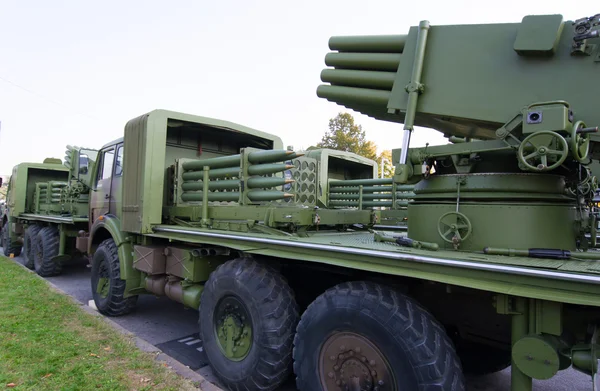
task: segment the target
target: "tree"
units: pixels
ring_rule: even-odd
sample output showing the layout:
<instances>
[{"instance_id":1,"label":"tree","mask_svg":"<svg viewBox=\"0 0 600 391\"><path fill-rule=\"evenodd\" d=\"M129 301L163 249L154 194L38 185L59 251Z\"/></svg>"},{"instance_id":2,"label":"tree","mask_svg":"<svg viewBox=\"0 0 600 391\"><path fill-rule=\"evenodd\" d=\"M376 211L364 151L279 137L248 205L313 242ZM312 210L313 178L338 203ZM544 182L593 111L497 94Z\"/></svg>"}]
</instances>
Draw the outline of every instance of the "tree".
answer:
<instances>
[{"instance_id":1,"label":"tree","mask_svg":"<svg viewBox=\"0 0 600 391\"><path fill-rule=\"evenodd\" d=\"M329 120L329 129L325 134L317 145L318 148L328 148L348 152L352 152L373 160L377 159L377 148L374 142L366 140L365 132L360 125L356 124L352 115L348 113L339 113L336 117Z\"/></svg>"},{"instance_id":2,"label":"tree","mask_svg":"<svg viewBox=\"0 0 600 391\"><path fill-rule=\"evenodd\" d=\"M377 162L379 166L379 170L378 175L380 175L383 168L383 176L385 178L389 178L393 177L394 171L395 170L392 159L392 150L384 150L377 158ZM383 160L383 167L382 166L382 158Z\"/></svg>"}]
</instances>

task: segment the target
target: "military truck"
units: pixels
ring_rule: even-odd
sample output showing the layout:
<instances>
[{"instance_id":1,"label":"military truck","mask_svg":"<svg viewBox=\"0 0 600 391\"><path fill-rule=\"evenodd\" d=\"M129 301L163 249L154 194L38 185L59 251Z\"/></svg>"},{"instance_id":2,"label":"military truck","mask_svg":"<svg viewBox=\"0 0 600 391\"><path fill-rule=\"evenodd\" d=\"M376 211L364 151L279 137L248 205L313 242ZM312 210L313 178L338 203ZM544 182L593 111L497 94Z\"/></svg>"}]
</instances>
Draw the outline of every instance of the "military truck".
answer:
<instances>
[{"instance_id":1,"label":"military truck","mask_svg":"<svg viewBox=\"0 0 600 391\"><path fill-rule=\"evenodd\" d=\"M60 273L63 263L67 262L74 256L86 253L87 247L77 246L78 237L85 236L88 226L90 179L97 153L94 149L68 146L63 163L60 159L48 158L42 163L22 163L15 166L10 179L7 197L8 212L3 218L3 234L4 254L17 256L22 253L25 266L36 271L41 276L53 276Z\"/></svg>"},{"instance_id":2,"label":"military truck","mask_svg":"<svg viewBox=\"0 0 600 391\"><path fill-rule=\"evenodd\" d=\"M391 181L377 178L367 162L331 150L292 151L283 148L279 138L232 123L158 109L127 122L123 137L102 147L92 181L88 251L92 257L91 286L96 307L103 315L118 316L132 312L139 294L164 295L199 311L199 333L210 365L226 389L273 390L293 372L299 390L465 390L464 373L487 374L511 365L511 390L531 391L533 379L548 379L570 366L597 379L600 272L592 199L598 184L588 165L600 159L599 112L593 96L600 85L599 15L565 22L561 15L528 15L519 23L437 26L423 21L403 35L331 37L318 96L381 120L405 124L403 141L393 152L395 174ZM377 227L399 188L415 194L406 200L407 232L400 233ZM409 148L414 125L436 129L449 137L449 145Z\"/></svg>"},{"instance_id":3,"label":"military truck","mask_svg":"<svg viewBox=\"0 0 600 391\"><path fill-rule=\"evenodd\" d=\"M71 248L86 249L91 258L91 287L97 309L108 317L131 313L140 294L164 295L199 312L199 331L209 363L227 389L273 390L293 372L299 390L464 390L464 373L483 374L511 366L511 390L531 391L532 379L547 380L570 366L591 376L597 388L600 273L594 195L598 188L594 167L600 159L599 112L593 99L600 83L596 75L600 62L600 15L565 22L561 15L528 15L519 23L434 26L425 20L403 35L331 37L318 96L380 120L404 124L404 138L392 154L396 172L392 179L376 178L376 163L352 154L324 149L304 151L285 150L279 137L229 122L159 109L128 121L122 138L106 144L86 175L49 161L54 167L19 166L13 173L5 231L9 248L15 248L33 226L45 224L33 239L34 259L54 272ZM61 206L63 189L50 184L79 178L89 189L88 213ZM409 148L414 125L436 129L448 136L449 145ZM404 234L395 230L400 220L407 226ZM35 206L38 197L49 201Z\"/></svg>"}]
</instances>

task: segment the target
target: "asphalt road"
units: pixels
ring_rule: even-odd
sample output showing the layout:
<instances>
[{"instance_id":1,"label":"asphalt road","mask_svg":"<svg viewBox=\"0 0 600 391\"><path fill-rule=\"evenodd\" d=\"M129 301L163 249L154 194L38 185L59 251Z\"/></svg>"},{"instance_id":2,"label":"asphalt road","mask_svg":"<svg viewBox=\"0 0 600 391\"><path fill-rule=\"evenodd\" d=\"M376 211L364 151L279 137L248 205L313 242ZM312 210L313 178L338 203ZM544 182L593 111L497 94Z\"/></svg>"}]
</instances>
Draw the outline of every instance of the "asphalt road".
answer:
<instances>
[{"instance_id":1,"label":"asphalt road","mask_svg":"<svg viewBox=\"0 0 600 391\"><path fill-rule=\"evenodd\" d=\"M197 329L198 313L164 297L157 297L149 295L141 295L135 312L128 315L111 319L123 327L181 362L203 376L208 380L218 385L218 381L213 375L206 361L202 351L201 341L197 337ZM88 304L92 298L89 276L90 270L83 261L65 267L61 276L46 278L53 284L83 304ZM534 381L534 391L592 391L591 378L572 369L567 369L548 381ZM467 391L510 391L510 367L503 371L489 376L467 379ZM296 391L293 378L277 391ZM19 256L15 261L21 261Z\"/></svg>"}]
</instances>

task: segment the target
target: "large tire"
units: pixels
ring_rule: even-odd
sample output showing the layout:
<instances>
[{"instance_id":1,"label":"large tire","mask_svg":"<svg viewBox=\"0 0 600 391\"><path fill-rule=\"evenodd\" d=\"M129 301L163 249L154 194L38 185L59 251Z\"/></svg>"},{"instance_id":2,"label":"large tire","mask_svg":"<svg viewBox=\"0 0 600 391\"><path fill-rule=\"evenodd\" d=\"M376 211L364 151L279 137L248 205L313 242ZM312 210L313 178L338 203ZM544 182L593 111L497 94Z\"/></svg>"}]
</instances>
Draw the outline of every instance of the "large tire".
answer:
<instances>
[{"instance_id":1,"label":"large tire","mask_svg":"<svg viewBox=\"0 0 600 391\"><path fill-rule=\"evenodd\" d=\"M2 231L3 245L3 249L4 255L8 257L12 254L16 257L21 254L21 245L16 243L12 243L10 239L9 226L10 223L6 223L3 228Z\"/></svg>"},{"instance_id":2,"label":"large tire","mask_svg":"<svg viewBox=\"0 0 600 391\"><path fill-rule=\"evenodd\" d=\"M41 229L38 233L36 238L33 242L34 246L34 269L39 276L46 277L55 276L60 274L62 270L62 263L54 261L51 259L59 255L59 243L60 237L57 227L53 226L48 226Z\"/></svg>"},{"instance_id":3,"label":"large tire","mask_svg":"<svg viewBox=\"0 0 600 391\"><path fill-rule=\"evenodd\" d=\"M270 267L249 258L239 258L220 265L210 276L202 293L199 313L200 336L210 365L214 373L228 389L249 391L260 390L274 390L288 378L292 371L292 347L295 328L299 319L299 310L292 291L282 276ZM227 324L232 324L231 339L227 342L222 339L226 338L222 333Z\"/></svg>"},{"instance_id":4,"label":"large tire","mask_svg":"<svg viewBox=\"0 0 600 391\"><path fill-rule=\"evenodd\" d=\"M138 295L125 297L126 282L120 278L120 264L117 247L113 239L105 239L99 246L93 255L92 261L91 280L92 293L95 304L99 312L105 315L114 317L128 314L134 310L137 303Z\"/></svg>"},{"instance_id":5,"label":"large tire","mask_svg":"<svg viewBox=\"0 0 600 391\"><path fill-rule=\"evenodd\" d=\"M368 282L350 282L335 286L317 298L306 310L299 323L294 343L294 369L298 389L302 391L331 391L340 389L339 384L355 382L356 389L379 389L393 391L404 390L419 391L428 390L453 391L466 390L460 362L451 341L442 327L433 316L412 299L384 286Z\"/></svg>"},{"instance_id":6,"label":"large tire","mask_svg":"<svg viewBox=\"0 0 600 391\"><path fill-rule=\"evenodd\" d=\"M24 235L23 250L23 263L26 267L30 269L34 269L35 265L34 259L35 257L35 251L37 239L38 234L42 227L36 224L34 224L28 227Z\"/></svg>"}]
</instances>

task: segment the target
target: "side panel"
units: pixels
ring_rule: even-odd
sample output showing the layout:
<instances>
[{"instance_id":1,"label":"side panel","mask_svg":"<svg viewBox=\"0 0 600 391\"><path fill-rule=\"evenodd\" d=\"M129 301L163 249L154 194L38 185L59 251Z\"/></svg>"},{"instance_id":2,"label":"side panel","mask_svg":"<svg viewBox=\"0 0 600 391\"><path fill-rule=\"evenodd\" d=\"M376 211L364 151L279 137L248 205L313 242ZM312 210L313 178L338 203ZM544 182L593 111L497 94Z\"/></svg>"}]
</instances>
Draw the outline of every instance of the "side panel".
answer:
<instances>
[{"instance_id":1,"label":"side panel","mask_svg":"<svg viewBox=\"0 0 600 391\"><path fill-rule=\"evenodd\" d=\"M133 232L141 232L141 219L139 218L143 201L141 195L143 183L143 173L146 150L140 147L146 145L146 134L145 130L149 114L146 114L128 122L125 128L124 166L123 179L126 185L122 194L122 227L124 231Z\"/></svg>"},{"instance_id":2,"label":"side panel","mask_svg":"<svg viewBox=\"0 0 600 391\"><path fill-rule=\"evenodd\" d=\"M16 217L25 212L33 212L33 206L35 187L36 182L61 181L67 181L69 177L69 172L67 168L61 165L32 163L23 163L14 167L10 181L9 190L7 197L7 202L11 216Z\"/></svg>"},{"instance_id":3,"label":"side panel","mask_svg":"<svg viewBox=\"0 0 600 391\"><path fill-rule=\"evenodd\" d=\"M162 224L162 210L165 205L164 199L167 168L175 163L175 159L181 156L190 156L189 146L178 145L174 150L172 145L167 155L167 134L173 134L173 129L186 128L195 136L196 156L200 156L204 153L210 154L216 152L202 149L202 138L207 132L218 133L223 145L236 146L230 153L237 153L240 147L253 147L267 149L282 149L282 142L279 137L229 122L209 118L163 110L156 110L128 122L125 128L124 141L124 162L122 216L122 227L125 232L151 233L153 225ZM218 154L229 154L229 150L226 148Z\"/></svg>"},{"instance_id":4,"label":"side panel","mask_svg":"<svg viewBox=\"0 0 600 391\"><path fill-rule=\"evenodd\" d=\"M598 76L597 48L591 56L572 56L573 28L569 22L562 30L556 52L546 56L518 55L513 48L520 24L513 24L432 26L427 43L422 82L425 86L425 91L419 99L419 112L439 116L447 116L502 123L512 118L521 107L540 101L565 100L571 104L578 118L584 118L590 123L596 124L600 122L600 115L584 91L597 89L599 85ZM416 28L413 28L400 64L390 103L395 108L406 108L408 96L404 88L410 81L416 42Z\"/></svg>"},{"instance_id":5,"label":"side panel","mask_svg":"<svg viewBox=\"0 0 600 391\"><path fill-rule=\"evenodd\" d=\"M124 139L124 173L123 178L124 184L123 193L122 226L124 231L131 232L148 233L152 231L151 224L160 224L162 217L162 202L164 190L164 173L166 129L167 117L160 110L147 115L139 117L131 121L126 125Z\"/></svg>"}]
</instances>

